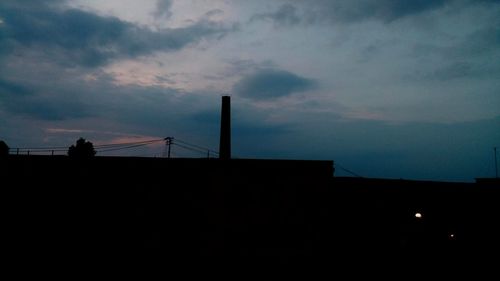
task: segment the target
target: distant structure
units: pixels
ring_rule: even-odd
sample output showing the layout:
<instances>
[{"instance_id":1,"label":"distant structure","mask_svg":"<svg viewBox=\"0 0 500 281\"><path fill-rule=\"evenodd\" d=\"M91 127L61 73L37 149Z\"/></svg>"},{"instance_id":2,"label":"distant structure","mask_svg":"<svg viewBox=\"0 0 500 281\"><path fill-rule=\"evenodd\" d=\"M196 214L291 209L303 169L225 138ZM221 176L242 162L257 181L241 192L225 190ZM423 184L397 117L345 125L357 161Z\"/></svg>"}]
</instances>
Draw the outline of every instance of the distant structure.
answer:
<instances>
[{"instance_id":1,"label":"distant structure","mask_svg":"<svg viewBox=\"0 0 500 281\"><path fill-rule=\"evenodd\" d=\"M9 146L2 140L0 140L0 157L6 157L9 153Z\"/></svg>"},{"instance_id":2,"label":"distant structure","mask_svg":"<svg viewBox=\"0 0 500 281\"><path fill-rule=\"evenodd\" d=\"M497 153L497 147L495 147L493 148L494 152L494 159L495 177L493 178L476 178L476 183L480 185L491 186L495 186L500 187L500 179L498 176L498 172Z\"/></svg>"},{"instance_id":3,"label":"distant structure","mask_svg":"<svg viewBox=\"0 0 500 281\"><path fill-rule=\"evenodd\" d=\"M231 135L230 112L230 96L222 96L221 119L220 137L219 156L220 159L231 159Z\"/></svg>"}]
</instances>

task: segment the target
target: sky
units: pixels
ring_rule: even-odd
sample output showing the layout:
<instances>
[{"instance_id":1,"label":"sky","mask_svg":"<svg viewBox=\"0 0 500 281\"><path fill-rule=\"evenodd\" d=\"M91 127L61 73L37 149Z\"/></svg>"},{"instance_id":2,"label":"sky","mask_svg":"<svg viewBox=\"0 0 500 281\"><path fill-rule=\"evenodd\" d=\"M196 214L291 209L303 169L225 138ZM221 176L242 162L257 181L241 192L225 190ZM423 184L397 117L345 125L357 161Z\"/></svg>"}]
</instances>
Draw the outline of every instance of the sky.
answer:
<instances>
[{"instance_id":1,"label":"sky","mask_svg":"<svg viewBox=\"0 0 500 281\"><path fill-rule=\"evenodd\" d=\"M218 150L221 95L230 95L232 106L232 152L234 157L268 159L335 160L338 176L350 176L344 169L365 177L450 181L473 181L477 177L491 177L495 175L493 147L500 147L500 1L496 0L251 0L25 0L1 0L0 8L0 136L11 148L69 146L82 137L96 144L137 141L170 137ZM161 156L164 145L159 143L141 149L118 151L114 155ZM173 147L173 157L200 157L178 147Z\"/></svg>"}]
</instances>

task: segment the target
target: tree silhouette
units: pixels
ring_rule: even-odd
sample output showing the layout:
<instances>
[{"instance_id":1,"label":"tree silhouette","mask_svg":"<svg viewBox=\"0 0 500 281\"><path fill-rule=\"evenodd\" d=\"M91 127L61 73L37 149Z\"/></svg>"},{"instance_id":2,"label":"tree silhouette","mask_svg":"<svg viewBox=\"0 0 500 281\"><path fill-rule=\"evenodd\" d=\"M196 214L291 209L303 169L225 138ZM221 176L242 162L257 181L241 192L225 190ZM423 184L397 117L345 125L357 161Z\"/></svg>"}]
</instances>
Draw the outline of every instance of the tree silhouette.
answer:
<instances>
[{"instance_id":1,"label":"tree silhouette","mask_svg":"<svg viewBox=\"0 0 500 281\"><path fill-rule=\"evenodd\" d=\"M71 145L68 150L68 156L78 158L89 158L95 156L96 152L91 142L87 141L83 138L79 138L76 142L76 147L75 145Z\"/></svg>"},{"instance_id":2,"label":"tree silhouette","mask_svg":"<svg viewBox=\"0 0 500 281\"><path fill-rule=\"evenodd\" d=\"M6 157L9 153L9 146L2 140L0 140L0 157Z\"/></svg>"}]
</instances>

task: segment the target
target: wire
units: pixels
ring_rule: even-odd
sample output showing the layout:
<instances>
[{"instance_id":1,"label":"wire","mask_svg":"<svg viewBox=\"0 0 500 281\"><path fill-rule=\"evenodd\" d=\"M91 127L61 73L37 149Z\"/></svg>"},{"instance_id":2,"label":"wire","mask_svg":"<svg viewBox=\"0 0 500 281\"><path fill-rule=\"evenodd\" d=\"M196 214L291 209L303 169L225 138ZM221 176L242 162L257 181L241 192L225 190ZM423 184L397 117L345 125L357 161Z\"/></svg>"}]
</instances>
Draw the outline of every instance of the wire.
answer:
<instances>
[{"instance_id":1,"label":"wire","mask_svg":"<svg viewBox=\"0 0 500 281\"><path fill-rule=\"evenodd\" d=\"M20 151L18 152L29 151L67 151L68 148L55 148L47 147L45 148L10 148L9 151L14 151L12 152Z\"/></svg>"},{"instance_id":2,"label":"wire","mask_svg":"<svg viewBox=\"0 0 500 281\"><path fill-rule=\"evenodd\" d=\"M172 143L172 144L183 148L188 150L204 154L208 151L202 151L204 150L194 148L190 148L190 147L175 143Z\"/></svg>"},{"instance_id":3,"label":"wire","mask_svg":"<svg viewBox=\"0 0 500 281\"><path fill-rule=\"evenodd\" d=\"M98 145L94 145L94 148L104 148L118 146L130 145L141 144L148 144L156 142L164 141L164 139L153 139L155 140L140 141L136 142L120 143L115 143Z\"/></svg>"},{"instance_id":4,"label":"wire","mask_svg":"<svg viewBox=\"0 0 500 281\"><path fill-rule=\"evenodd\" d=\"M25 147L11 148L8 150L13 151L45 151L65 151L69 149L69 147L56 146L52 147L48 146L49 147ZM93 145L94 148L99 148L116 147L133 145L140 144L148 144L161 141L164 141L164 139L155 139L151 140L141 141L136 142L118 143L114 143L97 145Z\"/></svg>"},{"instance_id":5,"label":"wire","mask_svg":"<svg viewBox=\"0 0 500 281\"><path fill-rule=\"evenodd\" d=\"M173 140L184 144L190 146L197 148L204 151L205 152L210 151L212 153L218 154L220 153L209 148L196 145L188 143L188 142L183 141L179 139L175 139Z\"/></svg>"},{"instance_id":6,"label":"wire","mask_svg":"<svg viewBox=\"0 0 500 281\"><path fill-rule=\"evenodd\" d=\"M96 150L96 152L103 152L114 151L119 150L132 148L137 147L144 146L148 144L137 144L135 145L125 146L123 147L113 148L100 150Z\"/></svg>"},{"instance_id":7,"label":"wire","mask_svg":"<svg viewBox=\"0 0 500 281\"><path fill-rule=\"evenodd\" d=\"M363 176L360 176L360 175L345 168L340 165L339 165L336 161L335 166L337 166L344 171L354 176L359 178L363 178Z\"/></svg>"},{"instance_id":8,"label":"wire","mask_svg":"<svg viewBox=\"0 0 500 281\"><path fill-rule=\"evenodd\" d=\"M20 150L15 149L11 149L10 151L17 152L17 151L22 152L28 152L26 151L35 152L50 152L52 151L57 152L62 151L66 151L69 149L65 148L67 149L18 149Z\"/></svg>"},{"instance_id":9,"label":"wire","mask_svg":"<svg viewBox=\"0 0 500 281\"><path fill-rule=\"evenodd\" d=\"M167 139L171 140L171 145L175 145L190 151L202 154L204 155L209 154L214 154L219 155L219 152L208 148L190 143L179 139L171 138L164 138L162 139L155 139L142 141L121 143L111 143L107 144L93 145L95 151L100 153L121 150L144 146L152 144L157 142L166 141ZM26 147L22 148L10 148L9 150L14 153L14 152L21 153L39 153L46 152L44 153L67 152L70 147L35 147L29 148Z\"/></svg>"}]
</instances>

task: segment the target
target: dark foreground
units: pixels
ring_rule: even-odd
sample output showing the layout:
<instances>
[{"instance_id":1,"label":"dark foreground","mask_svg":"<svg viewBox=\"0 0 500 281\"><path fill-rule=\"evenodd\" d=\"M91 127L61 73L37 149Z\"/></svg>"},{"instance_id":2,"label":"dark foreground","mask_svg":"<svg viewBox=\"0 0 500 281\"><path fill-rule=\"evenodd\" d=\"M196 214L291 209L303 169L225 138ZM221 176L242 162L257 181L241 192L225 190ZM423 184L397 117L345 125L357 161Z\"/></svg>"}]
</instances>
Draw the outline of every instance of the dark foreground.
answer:
<instances>
[{"instance_id":1,"label":"dark foreground","mask_svg":"<svg viewBox=\"0 0 500 281\"><path fill-rule=\"evenodd\" d=\"M14 252L64 252L70 256L82 253L109 251L142 251L172 257L180 264L214 263L228 265L255 264L268 265L311 265L328 267L341 264L374 264L389 261L400 264L423 257L425 261L462 261L492 254L497 256L499 247L500 187L496 181L483 184L427 182L377 179L333 178L333 163L329 161L221 160L213 159L169 159L98 157L88 160L73 160L66 157L26 156L11 156L1 162L4 246Z\"/></svg>"}]
</instances>

